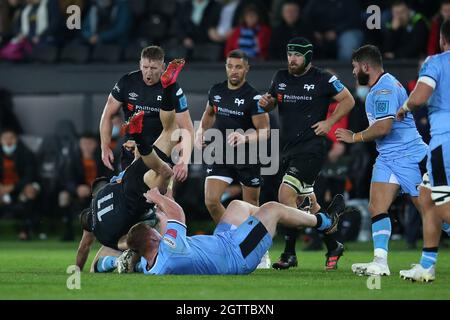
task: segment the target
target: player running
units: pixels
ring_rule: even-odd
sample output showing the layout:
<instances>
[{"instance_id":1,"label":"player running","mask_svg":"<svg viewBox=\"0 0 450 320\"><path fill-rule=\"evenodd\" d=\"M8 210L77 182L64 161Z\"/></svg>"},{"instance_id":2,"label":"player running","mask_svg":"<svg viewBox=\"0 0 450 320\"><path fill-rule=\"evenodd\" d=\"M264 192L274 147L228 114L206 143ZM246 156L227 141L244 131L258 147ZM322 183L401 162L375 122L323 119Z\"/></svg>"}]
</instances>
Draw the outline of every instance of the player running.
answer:
<instances>
[{"instance_id":1,"label":"player running","mask_svg":"<svg viewBox=\"0 0 450 320\"><path fill-rule=\"evenodd\" d=\"M421 209L418 202L418 193L417 186L421 183L422 175L425 171L427 148L416 128L413 116L409 115L402 121L395 121L395 114L407 99L407 92L395 77L384 71L381 54L378 48L372 45L365 45L354 52L352 57L353 73L360 85L364 86L369 85L370 89L365 102L366 113L370 125L366 130L355 133L349 130L341 129L336 130L336 136L339 141L353 143L375 141L379 154L373 168L370 192L369 209L372 219L372 233L374 248L374 258L372 262L366 263L357 263L352 265L352 272L361 275L390 275L388 263L388 245L391 232L391 223L388 211L400 190L409 195L411 200L420 213Z\"/></svg>"}]
</instances>

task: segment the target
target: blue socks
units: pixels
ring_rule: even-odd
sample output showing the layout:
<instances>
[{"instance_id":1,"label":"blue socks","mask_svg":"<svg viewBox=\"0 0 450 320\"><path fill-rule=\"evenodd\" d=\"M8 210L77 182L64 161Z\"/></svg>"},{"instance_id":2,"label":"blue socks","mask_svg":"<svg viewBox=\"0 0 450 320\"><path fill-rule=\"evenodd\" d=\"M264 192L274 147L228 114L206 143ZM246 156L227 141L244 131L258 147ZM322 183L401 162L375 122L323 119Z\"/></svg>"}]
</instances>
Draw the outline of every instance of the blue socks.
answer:
<instances>
[{"instance_id":1,"label":"blue socks","mask_svg":"<svg viewBox=\"0 0 450 320\"><path fill-rule=\"evenodd\" d=\"M316 228L321 231L322 231L330 227L331 225L331 220L326 214L322 213L317 213L319 214L316 214L317 221Z\"/></svg>"},{"instance_id":2,"label":"blue socks","mask_svg":"<svg viewBox=\"0 0 450 320\"><path fill-rule=\"evenodd\" d=\"M387 255L388 249L388 245L391 233L392 228L390 219L388 213L382 213L372 218L372 233L374 248L376 252L380 249L384 250Z\"/></svg>"},{"instance_id":3,"label":"blue socks","mask_svg":"<svg viewBox=\"0 0 450 320\"><path fill-rule=\"evenodd\" d=\"M116 263L117 257L110 256L106 256L104 257L100 257L95 266L95 272L103 273L106 272L110 272L114 270L118 264Z\"/></svg>"},{"instance_id":4,"label":"blue socks","mask_svg":"<svg viewBox=\"0 0 450 320\"><path fill-rule=\"evenodd\" d=\"M423 248L421 257L420 264L423 268L427 269L436 264L437 260L438 252L438 248L436 247L432 247L434 248Z\"/></svg>"}]
</instances>

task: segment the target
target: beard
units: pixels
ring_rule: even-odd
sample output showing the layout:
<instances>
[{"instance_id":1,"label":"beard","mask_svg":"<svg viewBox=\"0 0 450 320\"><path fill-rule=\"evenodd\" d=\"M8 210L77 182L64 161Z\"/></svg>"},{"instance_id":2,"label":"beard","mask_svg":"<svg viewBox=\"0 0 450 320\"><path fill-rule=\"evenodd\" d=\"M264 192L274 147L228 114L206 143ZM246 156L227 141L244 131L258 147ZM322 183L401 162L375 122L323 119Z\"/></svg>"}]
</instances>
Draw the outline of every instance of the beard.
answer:
<instances>
[{"instance_id":1,"label":"beard","mask_svg":"<svg viewBox=\"0 0 450 320\"><path fill-rule=\"evenodd\" d=\"M364 86L368 85L369 81L369 74L364 73L362 70L359 70L359 71L356 75L357 80L360 85Z\"/></svg>"},{"instance_id":2,"label":"beard","mask_svg":"<svg viewBox=\"0 0 450 320\"><path fill-rule=\"evenodd\" d=\"M306 68L306 66L304 64L300 66L296 65L293 65L289 64L288 66L288 70L289 74L294 75L299 75L303 74Z\"/></svg>"}]
</instances>

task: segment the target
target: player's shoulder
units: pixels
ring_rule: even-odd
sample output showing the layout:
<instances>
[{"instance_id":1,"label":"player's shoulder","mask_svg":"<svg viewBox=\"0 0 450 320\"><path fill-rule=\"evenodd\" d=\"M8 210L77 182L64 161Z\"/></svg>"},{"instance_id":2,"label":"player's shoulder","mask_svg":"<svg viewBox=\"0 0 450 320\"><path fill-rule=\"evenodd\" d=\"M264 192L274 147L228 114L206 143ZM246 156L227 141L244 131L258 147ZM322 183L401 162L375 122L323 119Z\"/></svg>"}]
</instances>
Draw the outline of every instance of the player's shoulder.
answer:
<instances>
[{"instance_id":1,"label":"player's shoulder","mask_svg":"<svg viewBox=\"0 0 450 320\"><path fill-rule=\"evenodd\" d=\"M135 70L130 72L129 72L123 75L120 80L122 82L133 82L142 79L142 72L139 70Z\"/></svg>"},{"instance_id":2,"label":"player's shoulder","mask_svg":"<svg viewBox=\"0 0 450 320\"><path fill-rule=\"evenodd\" d=\"M372 87L371 91L376 95L384 95L392 93L397 87L402 87L399 81L392 75L388 73L384 73Z\"/></svg>"},{"instance_id":3,"label":"player's shoulder","mask_svg":"<svg viewBox=\"0 0 450 320\"><path fill-rule=\"evenodd\" d=\"M276 81L286 81L288 79L289 75L288 69L280 69L274 74L273 79Z\"/></svg>"},{"instance_id":4,"label":"player's shoulder","mask_svg":"<svg viewBox=\"0 0 450 320\"><path fill-rule=\"evenodd\" d=\"M424 60L424 63L440 63L443 61L450 61L450 51L445 51L447 52L444 52L429 56Z\"/></svg>"},{"instance_id":5,"label":"player's shoulder","mask_svg":"<svg viewBox=\"0 0 450 320\"><path fill-rule=\"evenodd\" d=\"M210 88L210 91L209 89L210 94L213 93L219 93L225 91L227 88L227 81L224 81L213 84Z\"/></svg>"}]
</instances>

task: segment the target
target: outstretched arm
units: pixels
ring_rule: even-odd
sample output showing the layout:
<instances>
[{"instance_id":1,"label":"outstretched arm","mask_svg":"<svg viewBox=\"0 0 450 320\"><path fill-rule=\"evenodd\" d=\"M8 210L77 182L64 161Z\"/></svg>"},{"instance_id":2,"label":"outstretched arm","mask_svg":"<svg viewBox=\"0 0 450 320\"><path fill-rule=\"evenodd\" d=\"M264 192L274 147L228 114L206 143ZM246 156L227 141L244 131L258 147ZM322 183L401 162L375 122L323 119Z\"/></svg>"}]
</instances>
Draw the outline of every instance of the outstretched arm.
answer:
<instances>
[{"instance_id":1,"label":"outstretched arm","mask_svg":"<svg viewBox=\"0 0 450 320\"><path fill-rule=\"evenodd\" d=\"M76 265L82 270L87 260L90 250L91 247L95 239L94 233L83 230L83 234L78 247L76 261Z\"/></svg>"},{"instance_id":2,"label":"outstretched arm","mask_svg":"<svg viewBox=\"0 0 450 320\"><path fill-rule=\"evenodd\" d=\"M167 219L172 220L176 220L180 222L185 223L185 215L183 209L175 201L164 195L160 194L158 188L153 188L150 190L143 194L147 200L147 202L154 203L160 208L162 212L164 212L167 217Z\"/></svg>"}]
</instances>

